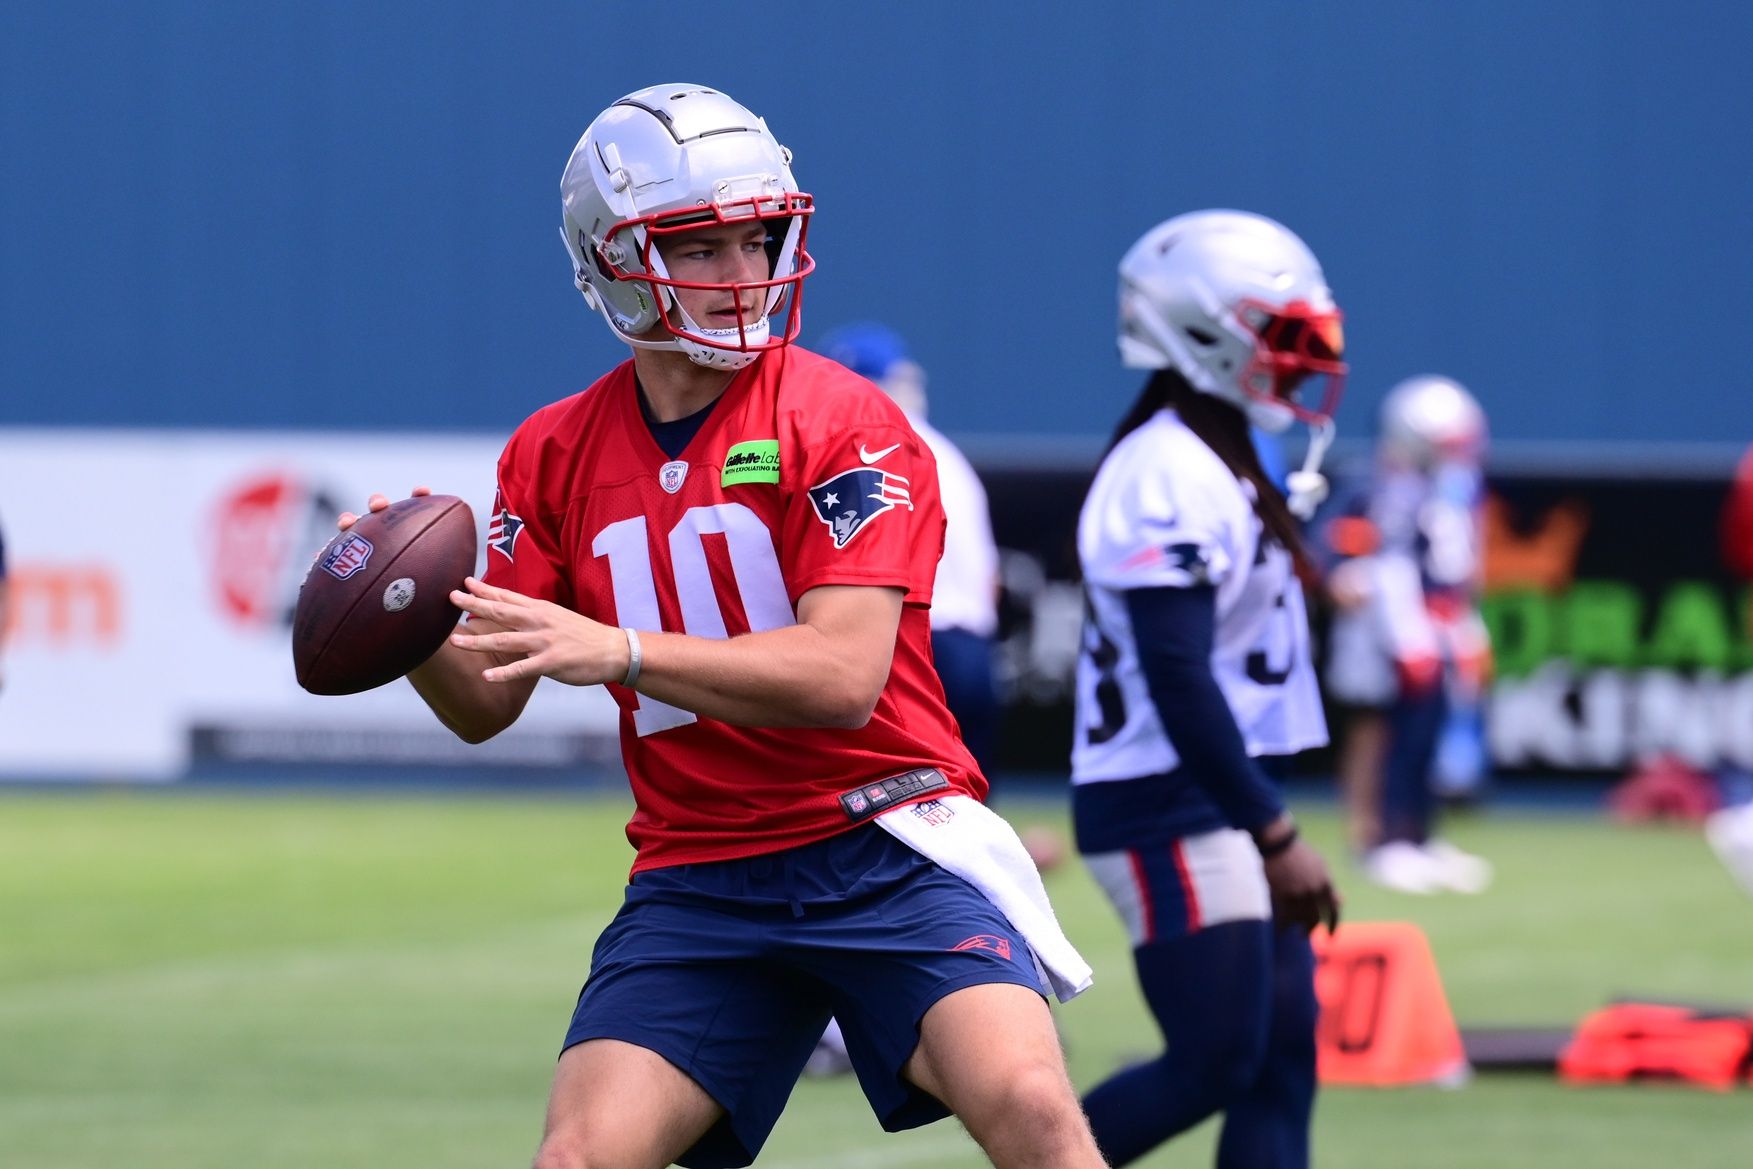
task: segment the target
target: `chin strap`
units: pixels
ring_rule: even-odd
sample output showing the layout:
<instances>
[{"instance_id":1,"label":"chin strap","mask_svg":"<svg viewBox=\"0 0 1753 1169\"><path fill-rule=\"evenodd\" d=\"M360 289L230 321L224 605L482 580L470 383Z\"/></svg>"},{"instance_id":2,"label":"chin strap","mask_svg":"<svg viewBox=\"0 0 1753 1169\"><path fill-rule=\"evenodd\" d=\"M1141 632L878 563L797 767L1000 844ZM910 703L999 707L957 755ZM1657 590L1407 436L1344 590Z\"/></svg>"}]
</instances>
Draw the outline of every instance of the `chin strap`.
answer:
<instances>
[{"instance_id":1,"label":"chin strap","mask_svg":"<svg viewBox=\"0 0 1753 1169\"><path fill-rule=\"evenodd\" d=\"M1290 511L1300 520L1308 521L1329 494L1329 483L1318 469L1335 436L1335 426L1331 419L1324 419L1310 426L1309 443L1303 466L1287 475L1287 503Z\"/></svg>"}]
</instances>

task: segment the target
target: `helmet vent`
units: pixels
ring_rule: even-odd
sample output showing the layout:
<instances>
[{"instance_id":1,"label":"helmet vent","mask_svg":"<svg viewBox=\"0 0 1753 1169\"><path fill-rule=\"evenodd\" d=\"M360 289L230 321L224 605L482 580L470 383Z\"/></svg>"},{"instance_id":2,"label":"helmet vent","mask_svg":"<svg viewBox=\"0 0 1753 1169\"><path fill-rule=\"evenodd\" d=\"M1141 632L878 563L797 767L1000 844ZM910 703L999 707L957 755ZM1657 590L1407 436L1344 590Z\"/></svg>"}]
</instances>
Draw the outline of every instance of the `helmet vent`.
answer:
<instances>
[{"instance_id":1,"label":"helmet vent","mask_svg":"<svg viewBox=\"0 0 1753 1169\"><path fill-rule=\"evenodd\" d=\"M1191 339L1201 346L1209 348L1218 345L1219 338L1213 333L1194 326L1187 326L1185 331Z\"/></svg>"}]
</instances>

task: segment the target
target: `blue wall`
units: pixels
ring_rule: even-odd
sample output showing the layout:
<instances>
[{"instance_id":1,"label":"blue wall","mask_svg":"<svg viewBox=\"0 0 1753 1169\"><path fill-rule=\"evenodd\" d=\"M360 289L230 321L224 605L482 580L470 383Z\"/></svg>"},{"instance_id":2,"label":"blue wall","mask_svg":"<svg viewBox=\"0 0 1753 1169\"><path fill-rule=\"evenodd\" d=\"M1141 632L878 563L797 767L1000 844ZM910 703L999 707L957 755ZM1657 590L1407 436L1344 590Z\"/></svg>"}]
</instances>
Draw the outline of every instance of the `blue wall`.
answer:
<instances>
[{"instance_id":1,"label":"blue wall","mask_svg":"<svg viewBox=\"0 0 1753 1169\"><path fill-rule=\"evenodd\" d=\"M787 5L519 3L83 3L0 9L0 423L506 428L536 406L581 387L624 352L575 295L557 233L559 172L574 141L601 106L642 84L683 79L717 85L767 116L821 207L811 234L821 268L806 297L806 341L847 318L882 316L908 331L933 377L933 417L952 432L1090 435L1105 431L1135 387L1112 355L1113 267L1126 245L1159 218L1201 205L1245 206L1286 220L1315 247L1347 312L1355 375L1341 421L1358 434L1390 381L1423 369L1452 373L1477 389L1501 438L1731 440L1753 437L1744 335L1752 319L1750 5L1504 0L1439 4L1352 0L1187 3Z\"/></svg>"}]
</instances>

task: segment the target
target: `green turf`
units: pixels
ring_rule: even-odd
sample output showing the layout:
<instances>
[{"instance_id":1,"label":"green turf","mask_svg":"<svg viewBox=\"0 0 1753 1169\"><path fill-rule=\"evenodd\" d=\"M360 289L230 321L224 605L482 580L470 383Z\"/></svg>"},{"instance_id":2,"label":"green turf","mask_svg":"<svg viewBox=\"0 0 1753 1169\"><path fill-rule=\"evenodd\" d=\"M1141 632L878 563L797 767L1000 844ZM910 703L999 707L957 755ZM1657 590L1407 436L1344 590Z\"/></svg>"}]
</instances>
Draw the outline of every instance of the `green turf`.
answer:
<instances>
[{"instance_id":1,"label":"green turf","mask_svg":"<svg viewBox=\"0 0 1753 1169\"><path fill-rule=\"evenodd\" d=\"M0 1165L10 1169L455 1168L525 1164L537 1137L548 1072L595 934L616 906L628 859L618 803L552 798L380 798L132 793L0 794ZM1753 903L1737 892L1694 831L1616 828L1591 818L1493 816L1456 827L1455 837L1498 862L1499 884L1484 898L1406 899L1348 883L1351 918L1413 918L1425 927L1463 1024L1567 1024L1615 994L1753 1003ZM1327 1091L1316 1119L1320 1166L1587 1166L1593 1169L1744 1166L1753 1136L1753 1089L1725 1095L1676 1088L1568 1089L1534 1076L1483 1076L1463 1090ZM984 1162L951 1123L895 1137L881 1135L850 1081L805 1082L759 1164L797 1169L976 1166ZM1098 971L1098 987L1059 1013L1076 1079L1086 1086L1153 1043L1112 914L1074 863L1048 879L1063 919ZM1210 1125L1142 1163L1157 1167L1209 1165ZM1309 810L1310 836L1331 845L1332 819ZM1015 819L1058 821L1056 809L1017 805Z\"/></svg>"}]
</instances>

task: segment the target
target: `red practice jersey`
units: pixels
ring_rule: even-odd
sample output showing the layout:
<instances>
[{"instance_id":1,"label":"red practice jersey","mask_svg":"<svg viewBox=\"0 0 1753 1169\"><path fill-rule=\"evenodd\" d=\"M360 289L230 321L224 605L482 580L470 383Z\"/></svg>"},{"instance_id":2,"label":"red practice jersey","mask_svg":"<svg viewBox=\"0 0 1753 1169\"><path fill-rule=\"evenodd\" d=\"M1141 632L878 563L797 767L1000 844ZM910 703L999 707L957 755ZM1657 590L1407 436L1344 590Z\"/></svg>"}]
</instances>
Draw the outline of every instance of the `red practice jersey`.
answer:
<instances>
[{"instance_id":1,"label":"red practice jersey","mask_svg":"<svg viewBox=\"0 0 1753 1169\"><path fill-rule=\"evenodd\" d=\"M915 768L938 767L952 786L932 793L985 796L986 787L947 710L930 652L928 607L945 528L932 456L896 406L867 380L828 360L792 346L766 354L737 374L679 458L669 459L654 441L639 407L633 362L627 361L584 392L535 413L511 438L499 463L499 491L487 535L487 582L566 606L605 624L720 638L794 625L797 601L811 588L828 585L890 586L906 590L892 670L872 719L859 730L740 727L694 715L614 683L623 752L637 807L626 834L638 852L632 871L760 854L819 840L852 826L839 794Z\"/></svg>"},{"instance_id":2,"label":"red practice jersey","mask_svg":"<svg viewBox=\"0 0 1753 1169\"><path fill-rule=\"evenodd\" d=\"M1753 580L1753 450L1749 450L1740 461L1720 521L1722 559L1728 570L1743 580Z\"/></svg>"}]
</instances>

